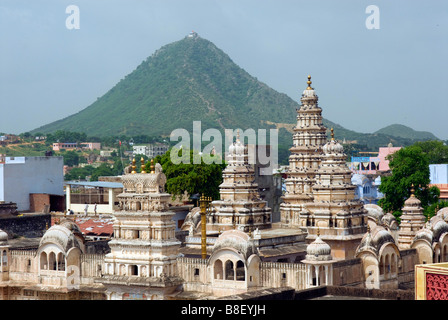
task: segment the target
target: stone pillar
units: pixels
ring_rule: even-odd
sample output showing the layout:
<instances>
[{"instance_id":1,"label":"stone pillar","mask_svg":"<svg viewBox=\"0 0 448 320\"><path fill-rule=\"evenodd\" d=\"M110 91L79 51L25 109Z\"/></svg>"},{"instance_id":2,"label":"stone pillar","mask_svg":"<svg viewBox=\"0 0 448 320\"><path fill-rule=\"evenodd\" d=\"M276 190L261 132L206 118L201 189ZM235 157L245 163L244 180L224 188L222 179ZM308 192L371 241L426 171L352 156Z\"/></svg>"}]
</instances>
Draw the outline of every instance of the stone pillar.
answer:
<instances>
[{"instance_id":1,"label":"stone pillar","mask_svg":"<svg viewBox=\"0 0 448 320\"><path fill-rule=\"evenodd\" d=\"M66 186L66 208L67 210L71 209L71 187L68 183Z\"/></svg>"}]
</instances>

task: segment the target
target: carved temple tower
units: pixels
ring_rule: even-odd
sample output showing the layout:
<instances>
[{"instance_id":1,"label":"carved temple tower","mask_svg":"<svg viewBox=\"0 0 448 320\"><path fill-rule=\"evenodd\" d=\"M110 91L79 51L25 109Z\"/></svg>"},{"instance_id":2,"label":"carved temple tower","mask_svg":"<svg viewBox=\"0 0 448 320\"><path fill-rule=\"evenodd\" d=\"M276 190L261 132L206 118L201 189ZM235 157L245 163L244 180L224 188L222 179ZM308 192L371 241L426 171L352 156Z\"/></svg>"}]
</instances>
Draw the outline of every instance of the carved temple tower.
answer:
<instances>
[{"instance_id":1,"label":"carved temple tower","mask_svg":"<svg viewBox=\"0 0 448 320\"><path fill-rule=\"evenodd\" d=\"M424 227L426 222L426 218L423 213L423 209L420 201L414 194L414 185L411 189L411 194L409 198L405 201L402 210L401 220L400 227L398 233L398 244L399 248L403 250L411 248L411 245L418 231L419 231Z\"/></svg>"},{"instance_id":2,"label":"carved temple tower","mask_svg":"<svg viewBox=\"0 0 448 320\"><path fill-rule=\"evenodd\" d=\"M355 187L351 182L351 172L346 163L346 156L343 149L343 146L334 139L333 129L331 129L332 135L331 141L325 144L322 149L324 154L319 168L315 173L315 183L313 187L313 202L305 204L304 209L300 214L300 219L301 227L306 227L308 233L307 240L315 240L320 229L320 237L332 247L332 254L335 259L349 259L354 257L358 246L367 229L367 211L360 200L355 199Z\"/></svg>"},{"instance_id":3,"label":"carved temple tower","mask_svg":"<svg viewBox=\"0 0 448 320\"><path fill-rule=\"evenodd\" d=\"M168 210L168 203L171 195L165 192L166 177L162 171L160 164L151 167L151 173L145 173L142 160L142 173L135 173L135 159L132 174L122 175L123 193L118 195L120 210L114 211L114 237L109 243L111 251L104 259L104 274L99 281L105 285L107 298L112 300L119 299L167 299L176 294L178 289L182 282L176 275L176 264L179 253L180 242L175 238L175 225L172 219L174 213Z\"/></svg>"},{"instance_id":4,"label":"carved temple tower","mask_svg":"<svg viewBox=\"0 0 448 320\"><path fill-rule=\"evenodd\" d=\"M326 142L326 129L323 125L322 118L322 111L318 104L318 97L311 85L311 77L308 75L308 86L303 92L301 99L301 106L297 111L297 124L294 128L293 141L293 146L290 150L291 154L289 158L289 167L286 172L287 177L285 181L286 191L283 197L283 202L280 206L281 223L284 227L297 228L301 227L300 216L304 204L309 203L313 201L313 192L312 188L315 182L315 175L321 161L322 155L322 147Z\"/></svg>"},{"instance_id":5,"label":"carved temple tower","mask_svg":"<svg viewBox=\"0 0 448 320\"><path fill-rule=\"evenodd\" d=\"M255 181L254 165L249 162L248 147L241 142L238 134L235 142L229 148L228 159L228 165L222 172L223 182L220 186L220 200L216 200L211 203L212 208L212 212L208 217L207 230L212 231L223 231L231 229L238 229L247 232L257 229L271 228L271 210L267 205L267 201L261 200L258 190L258 185Z\"/></svg>"}]
</instances>

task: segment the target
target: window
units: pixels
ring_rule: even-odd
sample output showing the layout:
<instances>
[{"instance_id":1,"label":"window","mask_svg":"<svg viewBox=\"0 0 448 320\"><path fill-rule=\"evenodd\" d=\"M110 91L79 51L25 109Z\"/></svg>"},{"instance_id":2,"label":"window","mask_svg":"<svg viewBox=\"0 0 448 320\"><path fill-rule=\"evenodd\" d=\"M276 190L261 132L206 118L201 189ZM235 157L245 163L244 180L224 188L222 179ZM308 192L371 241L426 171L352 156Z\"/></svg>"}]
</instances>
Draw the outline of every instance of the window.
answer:
<instances>
[{"instance_id":1,"label":"window","mask_svg":"<svg viewBox=\"0 0 448 320\"><path fill-rule=\"evenodd\" d=\"M233 262L229 260L227 260L225 264L225 280L234 280L234 269L233 271L234 266Z\"/></svg>"},{"instance_id":2,"label":"window","mask_svg":"<svg viewBox=\"0 0 448 320\"><path fill-rule=\"evenodd\" d=\"M199 270L200 269L196 268L194 270L194 276L199 276Z\"/></svg>"},{"instance_id":3,"label":"window","mask_svg":"<svg viewBox=\"0 0 448 320\"><path fill-rule=\"evenodd\" d=\"M130 275L138 275L138 266L136 265L130 265Z\"/></svg>"},{"instance_id":4,"label":"window","mask_svg":"<svg viewBox=\"0 0 448 320\"><path fill-rule=\"evenodd\" d=\"M245 269L243 261L239 260L236 265L236 280L239 281L244 281L245 279Z\"/></svg>"}]
</instances>

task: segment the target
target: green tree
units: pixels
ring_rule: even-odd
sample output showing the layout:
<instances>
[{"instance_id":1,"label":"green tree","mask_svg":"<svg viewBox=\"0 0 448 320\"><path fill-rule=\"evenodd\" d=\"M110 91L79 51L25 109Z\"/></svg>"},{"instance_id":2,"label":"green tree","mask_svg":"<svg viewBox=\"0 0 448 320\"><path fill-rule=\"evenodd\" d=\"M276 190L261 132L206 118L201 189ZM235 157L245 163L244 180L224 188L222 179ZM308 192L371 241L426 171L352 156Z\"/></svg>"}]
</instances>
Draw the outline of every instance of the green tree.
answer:
<instances>
[{"instance_id":1,"label":"green tree","mask_svg":"<svg viewBox=\"0 0 448 320\"><path fill-rule=\"evenodd\" d=\"M103 176L112 176L114 175L114 171L112 167L111 169L111 166L105 163L103 163L93 171L91 176L90 181L98 181L98 177Z\"/></svg>"},{"instance_id":2,"label":"green tree","mask_svg":"<svg viewBox=\"0 0 448 320\"><path fill-rule=\"evenodd\" d=\"M212 158L219 156L207 155L202 155L200 163L195 164L198 160L199 154L190 150L184 151L187 159L189 158L189 163L184 163L174 164L171 160L171 153L180 151L171 149L163 155L154 157L154 164L160 163L167 178L166 189L174 197L183 195L185 191L191 195L198 193L216 199L220 199L219 186L222 182L222 170L226 167L220 158ZM146 171L151 172L150 161L146 162ZM196 158L196 162L192 160ZM215 159L215 163L211 162Z\"/></svg>"},{"instance_id":3,"label":"green tree","mask_svg":"<svg viewBox=\"0 0 448 320\"><path fill-rule=\"evenodd\" d=\"M420 141L415 143L414 145L420 147L424 153L428 154L429 163L432 164L439 164L448 163L448 146L444 144L444 142L436 140L431 140L429 141Z\"/></svg>"},{"instance_id":4,"label":"green tree","mask_svg":"<svg viewBox=\"0 0 448 320\"><path fill-rule=\"evenodd\" d=\"M88 166L82 167L76 167L70 170L70 172L65 175L64 179L68 181L71 180L86 179L86 177L92 175L95 169L93 166L89 165Z\"/></svg>"},{"instance_id":5,"label":"green tree","mask_svg":"<svg viewBox=\"0 0 448 320\"><path fill-rule=\"evenodd\" d=\"M64 159L64 164L71 167L76 166L79 164L80 160L80 158L77 152L71 150L63 153L62 155Z\"/></svg>"},{"instance_id":6,"label":"green tree","mask_svg":"<svg viewBox=\"0 0 448 320\"><path fill-rule=\"evenodd\" d=\"M428 155L418 146L413 145L401 149L388 157L390 161L389 165L392 171L392 175L383 177L379 190L386 196L378 201L379 205L387 212L393 212L398 219L405 201L410 195L412 187L415 191L415 195L422 203L423 209L438 201L440 193L439 189L435 187L428 187L430 182L429 161Z\"/></svg>"}]
</instances>

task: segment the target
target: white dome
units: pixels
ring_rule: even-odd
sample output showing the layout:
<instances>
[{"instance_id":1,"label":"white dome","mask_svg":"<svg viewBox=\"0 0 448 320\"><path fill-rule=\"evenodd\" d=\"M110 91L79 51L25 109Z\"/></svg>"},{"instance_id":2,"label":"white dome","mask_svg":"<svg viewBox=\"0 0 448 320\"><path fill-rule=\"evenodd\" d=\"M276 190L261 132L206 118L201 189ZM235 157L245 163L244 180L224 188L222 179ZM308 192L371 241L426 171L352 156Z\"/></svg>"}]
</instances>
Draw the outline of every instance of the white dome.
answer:
<instances>
[{"instance_id":1,"label":"white dome","mask_svg":"<svg viewBox=\"0 0 448 320\"><path fill-rule=\"evenodd\" d=\"M4 231L0 229L0 243L4 243L8 241L8 234Z\"/></svg>"},{"instance_id":2,"label":"white dome","mask_svg":"<svg viewBox=\"0 0 448 320\"><path fill-rule=\"evenodd\" d=\"M328 244L321 240L321 239L318 234L317 239L307 246L307 250L306 260L328 261L332 259L331 254L331 248Z\"/></svg>"},{"instance_id":3,"label":"white dome","mask_svg":"<svg viewBox=\"0 0 448 320\"><path fill-rule=\"evenodd\" d=\"M326 154L341 154L345 151L344 150L343 146L336 141L332 139L330 142L326 143L323 147L323 152Z\"/></svg>"}]
</instances>

